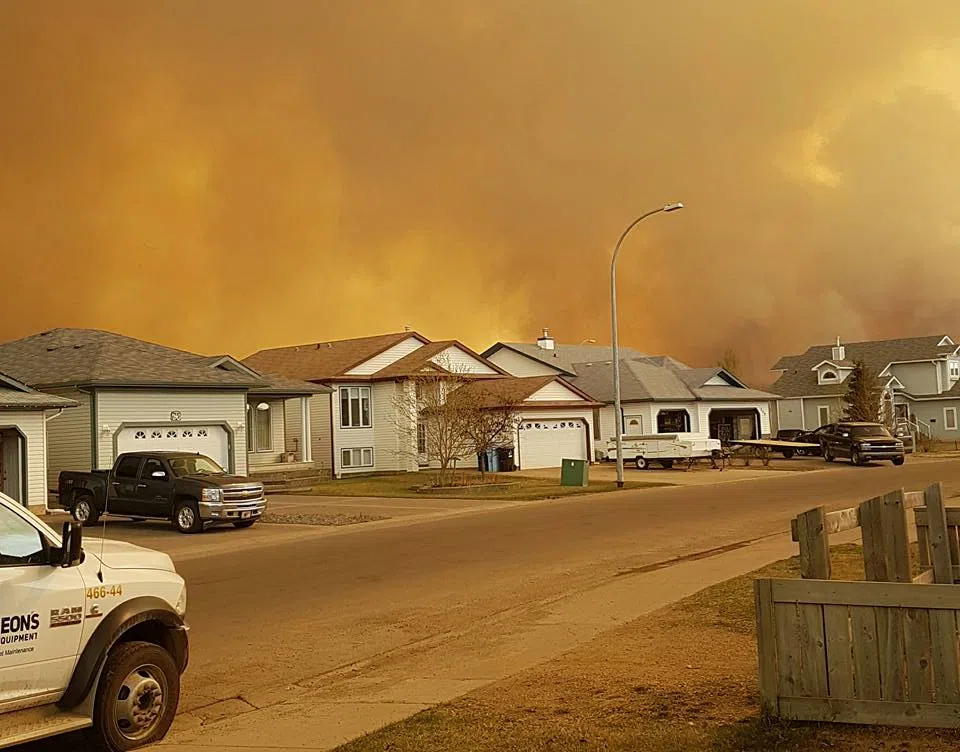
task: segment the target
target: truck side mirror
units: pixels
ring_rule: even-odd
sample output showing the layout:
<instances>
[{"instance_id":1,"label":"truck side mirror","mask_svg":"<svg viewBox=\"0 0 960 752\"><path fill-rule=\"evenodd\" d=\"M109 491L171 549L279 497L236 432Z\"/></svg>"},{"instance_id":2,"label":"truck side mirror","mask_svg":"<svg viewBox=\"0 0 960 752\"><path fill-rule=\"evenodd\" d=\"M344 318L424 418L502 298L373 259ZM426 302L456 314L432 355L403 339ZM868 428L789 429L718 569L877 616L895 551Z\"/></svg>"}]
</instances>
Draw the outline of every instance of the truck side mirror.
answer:
<instances>
[{"instance_id":1,"label":"truck side mirror","mask_svg":"<svg viewBox=\"0 0 960 752\"><path fill-rule=\"evenodd\" d=\"M73 520L64 522L62 532L62 540L63 544L61 562L61 567L66 568L76 567L83 561L82 538L82 524Z\"/></svg>"}]
</instances>

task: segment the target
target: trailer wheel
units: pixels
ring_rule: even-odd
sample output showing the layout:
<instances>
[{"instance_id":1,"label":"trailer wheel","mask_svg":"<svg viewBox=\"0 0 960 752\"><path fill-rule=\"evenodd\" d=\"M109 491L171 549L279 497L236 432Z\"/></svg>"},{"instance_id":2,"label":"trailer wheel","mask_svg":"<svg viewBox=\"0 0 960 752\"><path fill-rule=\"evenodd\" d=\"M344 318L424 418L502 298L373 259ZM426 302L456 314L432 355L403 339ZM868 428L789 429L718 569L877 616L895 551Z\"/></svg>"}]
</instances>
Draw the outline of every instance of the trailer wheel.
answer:
<instances>
[{"instance_id":1,"label":"trailer wheel","mask_svg":"<svg viewBox=\"0 0 960 752\"><path fill-rule=\"evenodd\" d=\"M644 470L649 468L649 463L647 459L641 456L637 456L635 459L635 465L638 470Z\"/></svg>"}]
</instances>

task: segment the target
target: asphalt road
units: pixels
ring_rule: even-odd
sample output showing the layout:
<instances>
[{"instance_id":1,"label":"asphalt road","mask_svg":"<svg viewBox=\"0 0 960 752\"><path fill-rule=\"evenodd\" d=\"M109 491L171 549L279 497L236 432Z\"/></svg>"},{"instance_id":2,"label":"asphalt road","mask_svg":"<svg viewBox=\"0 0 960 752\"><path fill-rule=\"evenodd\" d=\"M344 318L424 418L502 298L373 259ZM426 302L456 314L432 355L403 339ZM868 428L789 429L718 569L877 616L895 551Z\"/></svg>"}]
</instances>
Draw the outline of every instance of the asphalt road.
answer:
<instances>
[{"instance_id":1,"label":"asphalt road","mask_svg":"<svg viewBox=\"0 0 960 752\"><path fill-rule=\"evenodd\" d=\"M394 649L475 624L508 610L560 594L592 589L626 570L787 530L794 514L819 503L837 509L898 487L913 491L938 480L944 482L948 496L960 490L960 460L941 461L913 460L902 466L839 467L826 471L718 485L630 491L523 505L405 525L362 526L338 535L278 536L273 545L214 547L209 556L184 557L177 566L188 582L192 663L184 682L183 711L193 711L233 697L259 704L261 698L282 693L285 686ZM53 749L77 749L75 740L65 740ZM122 527L110 534L122 538Z\"/></svg>"}]
</instances>

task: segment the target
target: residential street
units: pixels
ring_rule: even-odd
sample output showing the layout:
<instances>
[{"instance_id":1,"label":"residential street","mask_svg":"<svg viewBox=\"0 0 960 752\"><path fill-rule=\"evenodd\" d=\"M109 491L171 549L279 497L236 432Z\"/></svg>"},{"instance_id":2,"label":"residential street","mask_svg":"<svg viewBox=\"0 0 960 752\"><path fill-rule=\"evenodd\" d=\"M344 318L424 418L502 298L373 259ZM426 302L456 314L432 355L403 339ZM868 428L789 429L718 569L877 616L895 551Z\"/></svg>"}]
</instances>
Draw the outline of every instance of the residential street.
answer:
<instances>
[{"instance_id":1,"label":"residential street","mask_svg":"<svg viewBox=\"0 0 960 752\"><path fill-rule=\"evenodd\" d=\"M402 519L331 529L258 525L255 547L241 546L245 533L231 530L191 539L157 527L148 533L129 525L111 526L111 536L140 540L149 535L149 545L170 550L189 586L189 621L191 625L191 666L185 678L180 717L169 743L193 736L201 721L208 722L293 699L307 691L319 693L340 676L335 671L363 661L375 662L402 653L442 649L444 644L471 633L471 654L492 661L488 679L502 675L510 641L519 641L532 616L557 599L629 581L655 563L783 533L794 514L815 504L843 507L899 486L912 490L943 480L948 497L960 489L960 461L911 458L902 468L885 465L857 468L841 463L826 470L714 485L643 490L489 508L432 520ZM49 741L49 749L70 749L76 740ZM778 535L770 554L774 559L786 545ZM743 561L744 572L767 561ZM603 627L593 624L584 640Z\"/></svg>"}]
</instances>

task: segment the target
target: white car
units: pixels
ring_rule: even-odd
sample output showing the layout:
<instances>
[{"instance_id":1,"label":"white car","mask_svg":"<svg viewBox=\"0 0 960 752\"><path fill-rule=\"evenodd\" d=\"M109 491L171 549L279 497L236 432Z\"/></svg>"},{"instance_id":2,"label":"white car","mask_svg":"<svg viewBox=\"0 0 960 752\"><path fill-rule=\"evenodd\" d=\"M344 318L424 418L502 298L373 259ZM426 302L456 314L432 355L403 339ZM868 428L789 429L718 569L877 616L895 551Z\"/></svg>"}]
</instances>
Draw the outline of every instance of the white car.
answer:
<instances>
[{"instance_id":1,"label":"white car","mask_svg":"<svg viewBox=\"0 0 960 752\"><path fill-rule=\"evenodd\" d=\"M65 521L62 535L8 497L0 493L0 748L85 729L97 746L109 752L123 752L160 741L165 736L178 710L181 676L187 667L186 587L168 555L129 544L95 539L83 544L81 523Z\"/></svg>"}]
</instances>

